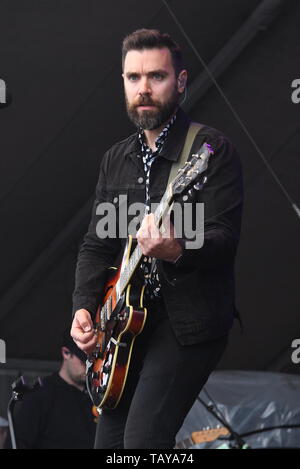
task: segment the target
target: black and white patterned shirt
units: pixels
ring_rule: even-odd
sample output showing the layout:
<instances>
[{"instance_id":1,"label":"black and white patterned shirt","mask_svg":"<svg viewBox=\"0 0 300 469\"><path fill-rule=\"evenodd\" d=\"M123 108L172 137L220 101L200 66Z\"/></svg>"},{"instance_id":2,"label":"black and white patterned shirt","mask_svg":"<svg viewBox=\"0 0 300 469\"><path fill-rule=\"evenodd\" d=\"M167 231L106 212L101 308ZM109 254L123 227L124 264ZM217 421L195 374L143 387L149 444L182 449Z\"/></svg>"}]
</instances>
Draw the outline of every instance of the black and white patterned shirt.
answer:
<instances>
[{"instance_id":1,"label":"black and white patterned shirt","mask_svg":"<svg viewBox=\"0 0 300 469\"><path fill-rule=\"evenodd\" d=\"M171 127L176 119L176 113L164 128L155 141L156 150L152 151L145 141L144 131L141 128L138 137L140 143L144 167L146 183L145 206L145 215L150 213L150 196L149 192L150 178L150 173L152 164L162 150L164 144L168 136ZM161 286L157 270L156 259L148 256L144 256L140 268L142 269L145 280L145 297L152 300L154 297L161 297L160 292Z\"/></svg>"}]
</instances>

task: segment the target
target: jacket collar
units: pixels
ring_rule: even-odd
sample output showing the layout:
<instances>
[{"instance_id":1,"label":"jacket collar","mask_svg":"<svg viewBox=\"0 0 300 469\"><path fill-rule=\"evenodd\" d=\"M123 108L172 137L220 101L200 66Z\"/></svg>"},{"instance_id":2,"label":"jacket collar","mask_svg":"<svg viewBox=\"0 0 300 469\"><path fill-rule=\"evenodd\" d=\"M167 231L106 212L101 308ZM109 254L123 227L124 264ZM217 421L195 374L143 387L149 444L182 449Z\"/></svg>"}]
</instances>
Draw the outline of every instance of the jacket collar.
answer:
<instances>
[{"instance_id":1,"label":"jacket collar","mask_svg":"<svg viewBox=\"0 0 300 469\"><path fill-rule=\"evenodd\" d=\"M177 116L175 121L170 130L169 134L161 152L159 154L159 158L162 157L174 162L177 161L180 154L183 148L186 136L191 120L184 112L180 107L177 112ZM125 156L133 153L138 154L140 151L140 144L138 138L138 132L135 133L132 140L128 145L125 151Z\"/></svg>"}]
</instances>

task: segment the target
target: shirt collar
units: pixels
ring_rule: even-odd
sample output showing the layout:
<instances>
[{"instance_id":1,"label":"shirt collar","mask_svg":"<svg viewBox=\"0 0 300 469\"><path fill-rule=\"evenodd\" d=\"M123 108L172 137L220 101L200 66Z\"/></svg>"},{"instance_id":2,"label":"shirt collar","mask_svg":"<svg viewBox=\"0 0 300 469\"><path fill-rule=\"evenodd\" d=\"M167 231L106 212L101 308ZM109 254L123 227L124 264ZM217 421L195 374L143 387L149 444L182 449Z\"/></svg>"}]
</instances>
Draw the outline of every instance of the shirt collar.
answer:
<instances>
[{"instance_id":1,"label":"shirt collar","mask_svg":"<svg viewBox=\"0 0 300 469\"><path fill-rule=\"evenodd\" d=\"M180 154L183 148L186 136L191 120L184 112L180 107L176 114L176 118L169 130L168 137L165 142L159 155L159 157L163 157L171 161L177 161ZM138 154L140 152L139 131L134 136L133 140L130 142L125 151L125 156L132 153Z\"/></svg>"},{"instance_id":2,"label":"shirt collar","mask_svg":"<svg viewBox=\"0 0 300 469\"><path fill-rule=\"evenodd\" d=\"M145 154L153 155L153 156L158 154L160 153L165 142L168 136L170 128L171 128L174 123L176 119L176 115L175 113L172 117L162 130L160 134L158 136L155 141L156 150L152 151L145 141L145 134L143 129L141 127L138 133L138 138L141 148L142 152Z\"/></svg>"}]
</instances>

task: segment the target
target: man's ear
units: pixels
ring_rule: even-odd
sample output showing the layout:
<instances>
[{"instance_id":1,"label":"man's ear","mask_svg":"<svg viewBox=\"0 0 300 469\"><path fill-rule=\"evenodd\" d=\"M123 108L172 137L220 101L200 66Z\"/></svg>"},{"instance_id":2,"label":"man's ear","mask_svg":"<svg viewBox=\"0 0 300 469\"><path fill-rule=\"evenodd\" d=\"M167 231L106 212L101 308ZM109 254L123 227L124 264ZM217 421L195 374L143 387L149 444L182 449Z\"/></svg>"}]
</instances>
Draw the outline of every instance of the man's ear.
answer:
<instances>
[{"instance_id":1,"label":"man's ear","mask_svg":"<svg viewBox=\"0 0 300 469\"><path fill-rule=\"evenodd\" d=\"M183 93L186 87L187 79L187 70L182 70L179 74L177 80L177 88L179 93Z\"/></svg>"}]
</instances>

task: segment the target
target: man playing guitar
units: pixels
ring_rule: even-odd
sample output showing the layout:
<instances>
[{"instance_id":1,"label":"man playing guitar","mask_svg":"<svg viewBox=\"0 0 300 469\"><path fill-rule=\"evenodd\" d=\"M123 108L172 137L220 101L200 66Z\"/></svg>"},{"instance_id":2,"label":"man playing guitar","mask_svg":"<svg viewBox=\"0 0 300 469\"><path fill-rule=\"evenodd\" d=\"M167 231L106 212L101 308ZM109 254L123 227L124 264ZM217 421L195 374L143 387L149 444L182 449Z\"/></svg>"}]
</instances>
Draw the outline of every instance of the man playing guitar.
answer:
<instances>
[{"instance_id":1,"label":"man playing guitar","mask_svg":"<svg viewBox=\"0 0 300 469\"><path fill-rule=\"evenodd\" d=\"M172 165L178 160L185 144L191 121L180 107L179 102L186 90L187 72L183 64L181 49L168 35L155 30L142 29L134 32L124 39L122 53L123 79L128 116L137 128L137 132L108 150L102 160L91 222L78 256L71 335L78 346L89 355L95 352L100 328L104 338L103 327L95 320L98 308L102 304L108 271L123 250L127 240L120 236L99 236L99 224L105 215L99 209L99 205L109 202L121 211L121 195L130 203L143 202L145 210L141 225L134 236L142 254L135 277L141 279L143 286L139 300L135 305L127 290L126 303L131 312L136 309L145 314L145 319L136 337L129 355L130 365L126 368L125 385L115 409L103 406L97 429L95 448L174 448L176 435L193 403L223 354L236 311L234 295L234 263L240 232L242 205L242 177L239 159L230 141L219 131L204 125L196 134L188 160L206 143L213 150L207 168L191 186L189 191L180 194L179 201L182 205L189 203L193 209L187 223L195 225L195 208L198 203L204 204L204 243L199 247L190 248L184 235L177 237L171 218L165 219L170 229L167 237L157 225L151 203L159 203L165 192ZM105 381L103 386L97 386L96 391L102 398L109 391ZM114 338L114 347L128 349L128 344ZM104 370L96 372L98 382ZM99 352L94 357L105 356Z\"/></svg>"}]
</instances>

